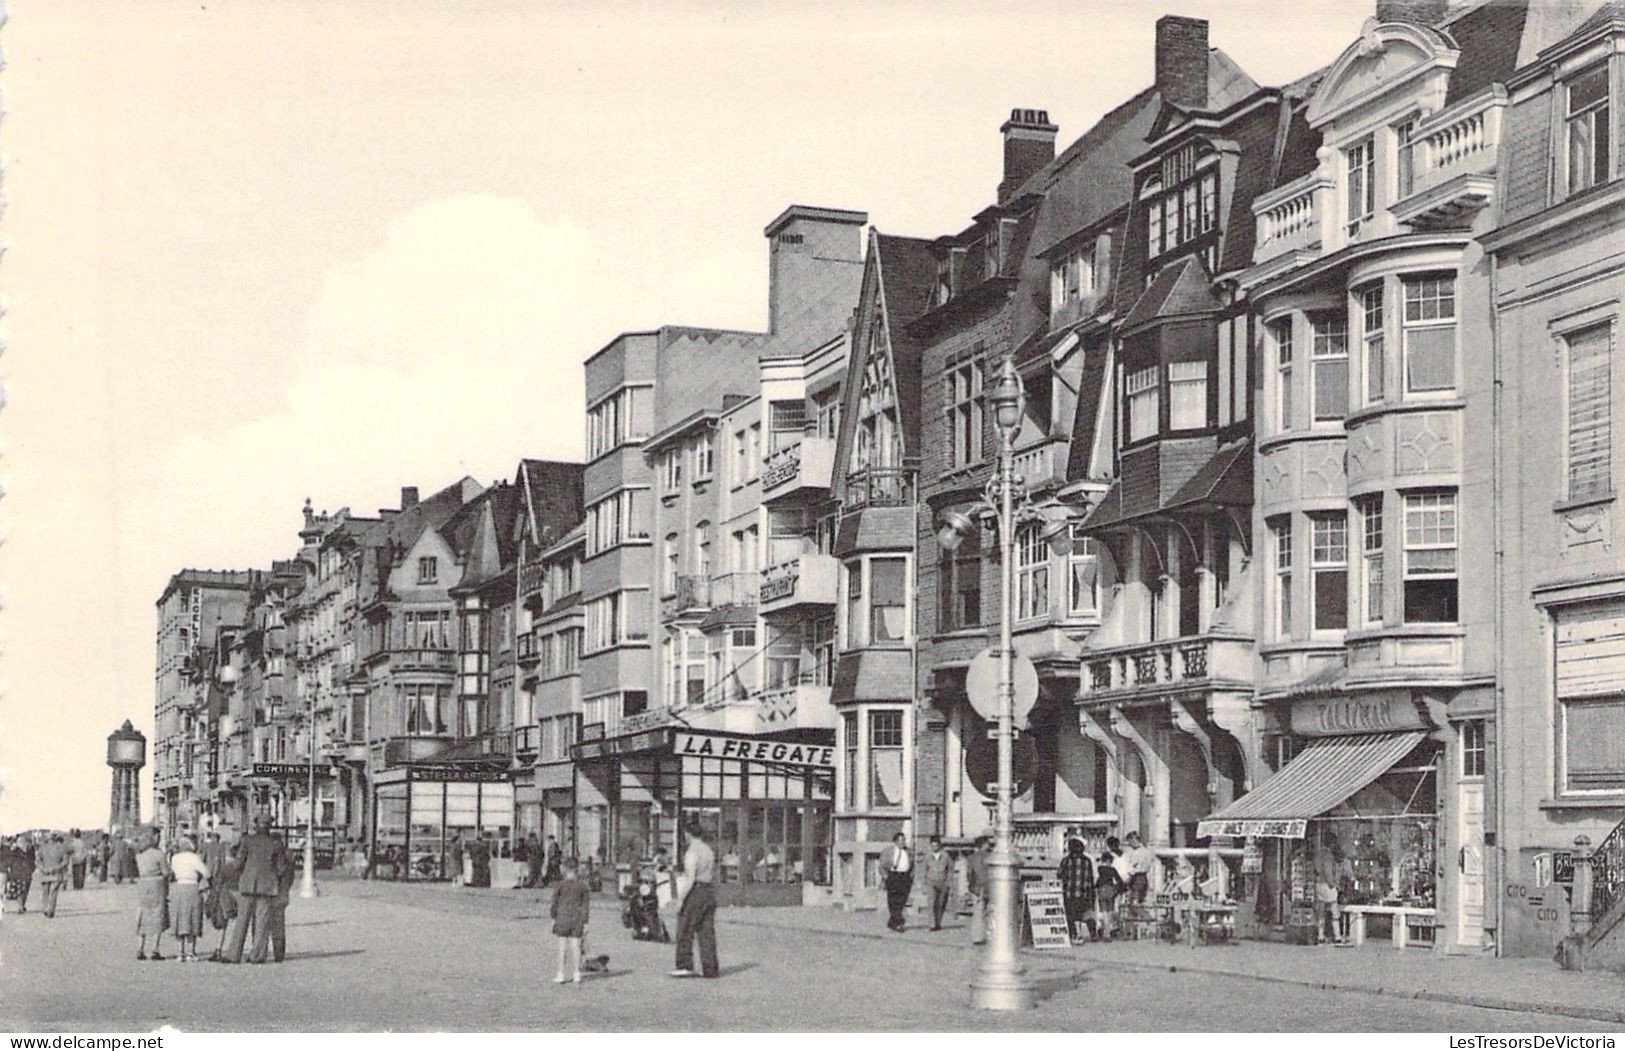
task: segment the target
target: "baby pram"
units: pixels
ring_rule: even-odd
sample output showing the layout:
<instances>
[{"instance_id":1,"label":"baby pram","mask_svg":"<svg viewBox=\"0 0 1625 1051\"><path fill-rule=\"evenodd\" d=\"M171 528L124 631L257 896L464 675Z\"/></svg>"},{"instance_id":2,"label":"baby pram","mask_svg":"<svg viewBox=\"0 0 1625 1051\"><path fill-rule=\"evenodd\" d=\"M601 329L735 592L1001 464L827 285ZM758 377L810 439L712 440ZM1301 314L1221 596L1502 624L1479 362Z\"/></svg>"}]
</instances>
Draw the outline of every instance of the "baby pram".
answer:
<instances>
[{"instance_id":1,"label":"baby pram","mask_svg":"<svg viewBox=\"0 0 1625 1051\"><path fill-rule=\"evenodd\" d=\"M637 881L629 885L622 893L625 902L622 915L623 925L632 931L635 939L665 943L670 942L670 936L660 915L656 880L659 873L640 872Z\"/></svg>"}]
</instances>

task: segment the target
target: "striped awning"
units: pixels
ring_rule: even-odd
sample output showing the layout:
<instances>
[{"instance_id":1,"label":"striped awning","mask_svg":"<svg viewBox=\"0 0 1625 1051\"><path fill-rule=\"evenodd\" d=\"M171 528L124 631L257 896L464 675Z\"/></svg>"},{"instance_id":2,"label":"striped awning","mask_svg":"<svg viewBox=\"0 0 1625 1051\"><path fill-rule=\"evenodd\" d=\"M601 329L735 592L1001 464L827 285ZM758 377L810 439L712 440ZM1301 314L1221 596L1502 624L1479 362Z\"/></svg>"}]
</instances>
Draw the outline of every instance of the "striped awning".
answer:
<instances>
[{"instance_id":1,"label":"striped awning","mask_svg":"<svg viewBox=\"0 0 1625 1051\"><path fill-rule=\"evenodd\" d=\"M1256 789L1198 823L1198 836L1269 836L1283 838L1303 838L1306 822L1339 805L1374 781L1418 745L1427 734L1423 729L1406 731L1329 737L1313 740L1278 773Z\"/></svg>"}]
</instances>

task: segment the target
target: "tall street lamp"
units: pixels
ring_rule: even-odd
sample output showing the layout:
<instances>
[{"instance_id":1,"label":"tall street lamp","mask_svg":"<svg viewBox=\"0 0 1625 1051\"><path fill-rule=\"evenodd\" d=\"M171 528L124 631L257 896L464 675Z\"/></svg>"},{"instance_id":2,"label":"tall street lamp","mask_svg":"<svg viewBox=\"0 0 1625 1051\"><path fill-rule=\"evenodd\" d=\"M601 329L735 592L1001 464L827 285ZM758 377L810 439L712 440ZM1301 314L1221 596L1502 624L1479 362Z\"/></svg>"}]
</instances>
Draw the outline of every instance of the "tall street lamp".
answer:
<instances>
[{"instance_id":1,"label":"tall street lamp","mask_svg":"<svg viewBox=\"0 0 1625 1051\"><path fill-rule=\"evenodd\" d=\"M972 982L972 1006L992 1010L1023 1010L1036 1006L1036 989L1019 962L1015 940L1018 874L1012 840L1013 812L1014 688L1012 630L1014 538L1020 512L1028 510L1022 493L1023 507L1018 511L1016 490L1021 484L1014 469L1014 445L1025 411L1025 392L1011 358L1006 356L986 397L999 438L997 474L986 490L986 507L998 517L1001 551L1000 639L997 720L998 780L996 794L994 849L990 859L989 890L992 920L980 969ZM938 541L950 551L979 528L968 516L956 511L944 515Z\"/></svg>"},{"instance_id":2,"label":"tall street lamp","mask_svg":"<svg viewBox=\"0 0 1625 1051\"><path fill-rule=\"evenodd\" d=\"M320 896L314 874L315 865L314 842L316 831L316 794L315 789L316 767L315 763L316 749L316 692L313 688L308 690L307 785L307 826L305 835L302 878L298 896L303 899L311 899Z\"/></svg>"}]
</instances>

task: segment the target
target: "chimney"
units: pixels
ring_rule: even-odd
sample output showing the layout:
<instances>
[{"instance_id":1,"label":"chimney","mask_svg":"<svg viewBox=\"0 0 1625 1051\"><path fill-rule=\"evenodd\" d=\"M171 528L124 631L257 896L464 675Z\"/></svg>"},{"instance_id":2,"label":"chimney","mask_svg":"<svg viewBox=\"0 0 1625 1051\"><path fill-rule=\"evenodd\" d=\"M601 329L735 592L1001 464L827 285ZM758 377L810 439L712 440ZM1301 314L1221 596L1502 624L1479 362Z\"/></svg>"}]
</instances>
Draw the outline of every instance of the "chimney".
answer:
<instances>
[{"instance_id":1,"label":"chimney","mask_svg":"<svg viewBox=\"0 0 1625 1051\"><path fill-rule=\"evenodd\" d=\"M1155 84L1164 102L1186 110L1205 110L1208 103L1208 24L1206 20L1165 14L1155 24Z\"/></svg>"},{"instance_id":2,"label":"chimney","mask_svg":"<svg viewBox=\"0 0 1625 1051\"><path fill-rule=\"evenodd\" d=\"M1401 22L1411 22L1426 25L1432 25L1443 19L1447 13L1450 0L1376 0L1375 16L1378 23Z\"/></svg>"},{"instance_id":3,"label":"chimney","mask_svg":"<svg viewBox=\"0 0 1625 1051\"><path fill-rule=\"evenodd\" d=\"M1057 127L1049 122L1047 110L1017 109L1011 111L1010 118L1001 126L1004 148L1003 177L998 187L997 198L999 204L1004 204L1025 181L1054 159Z\"/></svg>"},{"instance_id":4,"label":"chimney","mask_svg":"<svg viewBox=\"0 0 1625 1051\"><path fill-rule=\"evenodd\" d=\"M400 496L400 509L403 511L411 508L419 502L419 491L417 486L402 486Z\"/></svg>"}]
</instances>

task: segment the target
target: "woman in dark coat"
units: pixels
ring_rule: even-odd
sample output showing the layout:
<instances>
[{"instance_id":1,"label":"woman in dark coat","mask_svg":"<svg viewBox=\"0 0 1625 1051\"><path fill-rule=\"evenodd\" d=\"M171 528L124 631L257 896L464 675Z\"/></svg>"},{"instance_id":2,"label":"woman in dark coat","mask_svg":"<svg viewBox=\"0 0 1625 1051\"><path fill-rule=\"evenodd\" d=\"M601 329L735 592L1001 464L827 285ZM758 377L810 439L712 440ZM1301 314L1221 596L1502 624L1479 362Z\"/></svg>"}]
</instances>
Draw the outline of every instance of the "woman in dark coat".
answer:
<instances>
[{"instance_id":1,"label":"woman in dark coat","mask_svg":"<svg viewBox=\"0 0 1625 1051\"><path fill-rule=\"evenodd\" d=\"M19 913L27 913L27 902L33 880L35 864L32 842L25 837L19 837L12 842L10 862L5 874L7 896L15 898L19 904Z\"/></svg>"},{"instance_id":2,"label":"woman in dark coat","mask_svg":"<svg viewBox=\"0 0 1625 1051\"><path fill-rule=\"evenodd\" d=\"M491 886L490 849L485 839L482 837L475 840L469 849L472 862L472 877L469 885L476 887L487 888Z\"/></svg>"}]
</instances>

